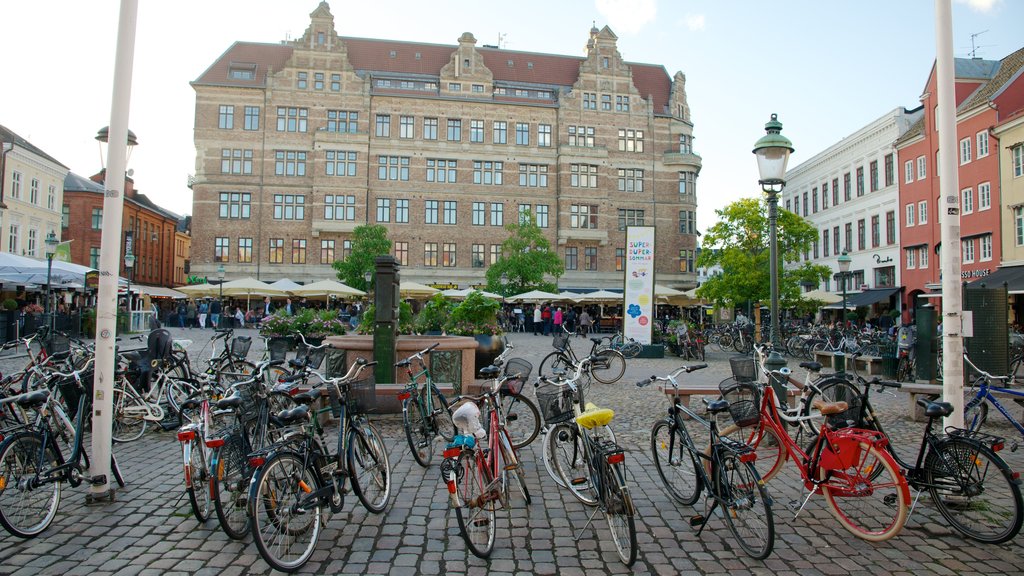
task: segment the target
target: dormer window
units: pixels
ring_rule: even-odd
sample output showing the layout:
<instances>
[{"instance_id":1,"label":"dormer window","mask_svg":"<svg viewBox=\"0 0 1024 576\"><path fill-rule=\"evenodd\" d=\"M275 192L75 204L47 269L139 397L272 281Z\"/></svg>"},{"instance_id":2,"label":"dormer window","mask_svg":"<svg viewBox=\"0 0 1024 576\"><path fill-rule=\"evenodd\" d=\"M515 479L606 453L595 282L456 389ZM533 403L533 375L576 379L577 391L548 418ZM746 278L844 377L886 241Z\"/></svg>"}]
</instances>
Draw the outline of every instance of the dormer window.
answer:
<instances>
[{"instance_id":1,"label":"dormer window","mask_svg":"<svg viewBox=\"0 0 1024 576\"><path fill-rule=\"evenodd\" d=\"M324 32L318 32L317 35L317 44L320 45L324 45L325 43L325 36Z\"/></svg>"},{"instance_id":2,"label":"dormer window","mask_svg":"<svg viewBox=\"0 0 1024 576\"><path fill-rule=\"evenodd\" d=\"M609 58L607 57L603 57L602 60L602 68L607 69L609 68Z\"/></svg>"},{"instance_id":3,"label":"dormer window","mask_svg":"<svg viewBox=\"0 0 1024 576\"><path fill-rule=\"evenodd\" d=\"M465 68L469 68L470 66L470 60L471 59L467 58L463 60L463 65Z\"/></svg>"},{"instance_id":4,"label":"dormer window","mask_svg":"<svg viewBox=\"0 0 1024 576\"><path fill-rule=\"evenodd\" d=\"M248 63L238 63L232 62L229 66L229 77L234 80L252 80L255 78L256 64Z\"/></svg>"}]
</instances>

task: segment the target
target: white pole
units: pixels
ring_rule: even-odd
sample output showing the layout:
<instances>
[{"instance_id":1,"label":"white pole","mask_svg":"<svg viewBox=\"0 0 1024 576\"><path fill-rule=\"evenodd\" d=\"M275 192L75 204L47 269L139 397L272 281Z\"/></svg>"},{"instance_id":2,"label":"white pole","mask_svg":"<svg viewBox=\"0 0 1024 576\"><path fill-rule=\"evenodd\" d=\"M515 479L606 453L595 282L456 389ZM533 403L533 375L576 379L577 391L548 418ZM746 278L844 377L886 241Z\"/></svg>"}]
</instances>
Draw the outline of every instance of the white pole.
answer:
<instances>
[{"instance_id":1,"label":"white pole","mask_svg":"<svg viewBox=\"0 0 1024 576\"><path fill-rule=\"evenodd\" d=\"M138 0L121 0L114 73L111 115L108 133L108 162L106 168L105 190L99 271L100 278L97 303L95 346L95 378L94 385L91 474L94 478L103 476L107 481L90 486L90 497L105 497L112 493L109 483L110 478L112 415L112 394L115 371L115 351L118 275L121 250L123 199L127 159L128 124L138 4Z\"/></svg>"},{"instance_id":2,"label":"white pole","mask_svg":"<svg viewBox=\"0 0 1024 576\"><path fill-rule=\"evenodd\" d=\"M954 61L952 43L952 27L951 0L936 0L936 80L939 151L937 166L940 188L939 215L941 239L942 305L943 395L945 400L953 405L954 411L945 421L945 425L963 427L963 342L962 338L961 247L959 193L957 161L956 108L954 89Z\"/></svg>"}]
</instances>

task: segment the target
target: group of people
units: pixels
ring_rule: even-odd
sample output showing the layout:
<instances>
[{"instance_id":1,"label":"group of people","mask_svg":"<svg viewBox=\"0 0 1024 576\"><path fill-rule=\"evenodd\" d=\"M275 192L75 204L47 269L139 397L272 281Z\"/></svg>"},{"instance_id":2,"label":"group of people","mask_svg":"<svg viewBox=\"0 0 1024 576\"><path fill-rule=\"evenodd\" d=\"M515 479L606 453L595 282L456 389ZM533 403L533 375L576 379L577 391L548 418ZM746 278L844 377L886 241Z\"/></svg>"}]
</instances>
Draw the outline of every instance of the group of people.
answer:
<instances>
[{"instance_id":1,"label":"group of people","mask_svg":"<svg viewBox=\"0 0 1024 576\"><path fill-rule=\"evenodd\" d=\"M518 330L546 336L556 333L564 328L571 332L576 331L583 337L594 329L596 313L592 314L586 307L577 308L572 306L562 307L548 303L535 305L531 307L517 306L513 308L504 309L499 312L499 320L505 320L506 327L512 331Z\"/></svg>"}]
</instances>

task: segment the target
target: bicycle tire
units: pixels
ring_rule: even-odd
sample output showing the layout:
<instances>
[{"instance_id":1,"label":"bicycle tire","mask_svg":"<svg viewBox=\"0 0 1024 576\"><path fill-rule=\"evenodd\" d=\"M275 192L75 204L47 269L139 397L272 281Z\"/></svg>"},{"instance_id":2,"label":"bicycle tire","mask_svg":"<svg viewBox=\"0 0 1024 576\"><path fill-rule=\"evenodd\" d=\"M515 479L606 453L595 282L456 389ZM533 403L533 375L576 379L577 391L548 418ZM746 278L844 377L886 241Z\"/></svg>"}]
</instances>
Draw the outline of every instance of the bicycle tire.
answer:
<instances>
[{"instance_id":1,"label":"bicycle tire","mask_svg":"<svg viewBox=\"0 0 1024 576\"><path fill-rule=\"evenodd\" d=\"M524 498L526 505L530 505L532 501L531 495L528 489L522 463L517 456L511 442L507 429L503 429L498 433L501 434L499 442L502 453L503 482L503 486L506 492L506 501L508 501L508 494L513 478L519 492ZM510 470L513 474L507 474ZM514 460L515 464L511 464Z\"/></svg>"},{"instance_id":2,"label":"bicycle tire","mask_svg":"<svg viewBox=\"0 0 1024 576\"><path fill-rule=\"evenodd\" d=\"M789 456L789 450L772 427L766 426L762 421L759 425L743 428L731 424L720 431L720 436L728 437L752 448L756 454L754 467L762 481L767 482L774 478L781 470ZM710 455L710 447L704 452Z\"/></svg>"},{"instance_id":3,"label":"bicycle tire","mask_svg":"<svg viewBox=\"0 0 1024 576\"><path fill-rule=\"evenodd\" d=\"M529 398L522 394L517 395L502 393L500 397L500 403L507 429L512 441L512 446L518 450L532 443L537 437L541 429L541 415L535 403Z\"/></svg>"},{"instance_id":4,"label":"bicycle tire","mask_svg":"<svg viewBox=\"0 0 1024 576\"><path fill-rule=\"evenodd\" d=\"M256 369L256 367L252 362L231 358L226 358L218 363L214 369L218 376L218 382L225 387L249 379Z\"/></svg>"},{"instance_id":5,"label":"bicycle tire","mask_svg":"<svg viewBox=\"0 0 1024 576\"><path fill-rule=\"evenodd\" d=\"M907 519L909 508L909 492L906 481L891 455L866 442L860 442L856 464L848 460L844 464L853 464L843 469L827 469L821 466L817 471L822 493L832 513L844 528L857 537L870 542L881 542L890 539L901 531Z\"/></svg>"},{"instance_id":6,"label":"bicycle tire","mask_svg":"<svg viewBox=\"0 0 1024 576\"><path fill-rule=\"evenodd\" d=\"M202 525L209 519L214 506L211 501L209 469L206 464L205 449L201 439L197 436L192 440L182 444L186 466L185 474L186 482L186 490L193 514L198 522Z\"/></svg>"},{"instance_id":7,"label":"bicycle tire","mask_svg":"<svg viewBox=\"0 0 1024 576\"><path fill-rule=\"evenodd\" d=\"M112 396L113 423L111 436L114 441L122 443L130 442L139 439L145 432L148 422L143 416L149 412L141 399L119 387L115 387Z\"/></svg>"},{"instance_id":8,"label":"bicycle tire","mask_svg":"<svg viewBox=\"0 0 1024 576\"><path fill-rule=\"evenodd\" d=\"M543 358L538 368L538 376L551 376L557 371L564 371L568 373L571 369L573 363L563 352L556 351L550 353Z\"/></svg>"},{"instance_id":9,"label":"bicycle tire","mask_svg":"<svg viewBox=\"0 0 1024 576\"><path fill-rule=\"evenodd\" d=\"M189 381L174 378L170 378L166 383L165 392L165 399L174 414L180 414L181 410L181 404L189 398L199 394L200 390Z\"/></svg>"},{"instance_id":10,"label":"bicycle tire","mask_svg":"<svg viewBox=\"0 0 1024 576\"><path fill-rule=\"evenodd\" d=\"M774 543L774 524L771 500L753 465L742 461L738 454L729 449L720 451L717 459L713 461L713 482L716 487L717 496L721 499L718 504L723 507L727 526L735 538L740 548L749 556L757 560L764 560L771 553Z\"/></svg>"},{"instance_id":11,"label":"bicycle tire","mask_svg":"<svg viewBox=\"0 0 1024 576\"><path fill-rule=\"evenodd\" d=\"M111 471L119 487L124 488L126 484L116 459L112 452L111 457Z\"/></svg>"},{"instance_id":12,"label":"bicycle tire","mask_svg":"<svg viewBox=\"0 0 1024 576\"><path fill-rule=\"evenodd\" d=\"M217 518L222 529L231 539L240 540L250 533L250 520L247 511L247 499L253 470L246 457L248 451L244 447L244 442L240 433L236 431L226 436L224 445L214 449L211 456L211 496Z\"/></svg>"},{"instance_id":13,"label":"bicycle tire","mask_svg":"<svg viewBox=\"0 0 1024 576\"><path fill-rule=\"evenodd\" d=\"M616 382L623 376L625 369L625 359L622 353L613 349L606 349L597 354L595 360L590 366L589 371L592 377L599 382L606 384L611 384Z\"/></svg>"},{"instance_id":14,"label":"bicycle tire","mask_svg":"<svg viewBox=\"0 0 1024 576\"><path fill-rule=\"evenodd\" d=\"M984 543L997 544L1009 541L1017 535L1021 528L1024 511L1020 486L1013 478L1013 473L1005 461L987 446L977 441L959 437L947 437L938 443L925 459L924 467L930 495L937 509L953 528L970 538Z\"/></svg>"},{"instance_id":15,"label":"bicycle tire","mask_svg":"<svg viewBox=\"0 0 1024 576\"><path fill-rule=\"evenodd\" d=\"M583 444L585 440L575 423L562 423L553 427L548 433L546 441L550 443L550 451L553 465L563 482L563 486L567 488L578 501L587 506L596 506L599 502L598 488L593 478L594 471L588 461Z\"/></svg>"},{"instance_id":16,"label":"bicycle tire","mask_svg":"<svg viewBox=\"0 0 1024 576\"><path fill-rule=\"evenodd\" d=\"M653 426L651 433L651 450L656 469L666 491L671 498L684 505L692 505L697 502L703 488L703 480L697 468L698 464L685 441L684 432L678 429L672 420L665 419L657 421Z\"/></svg>"},{"instance_id":17,"label":"bicycle tire","mask_svg":"<svg viewBox=\"0 0 1024 576\"><path fill-rule=\"evenodd\" d=\"M322 523L322 504L317 502L307 511L298 505L307 498L306 488L315 491L320 487L319 477L310 467L304 466L301 455L290 452L279 452L273 456L259 469L250 498L249 511L253 537L260 555L272 568L284 572L294 572L303 566L312 555L320 535Z\"/></svg>"},{"instance_id":18,"label":"bicycle tire","mask_svg":"<svg viewBox=\"0 0 1024 576\"><path fill-rule=\"evenodd\" d=\"M435 435L432 428L432 424L424 414L423 404L417 396L403 400L403 424L407 441L414 459L421 467L426 468L430 466L433 456L432 446Z\"/></svg>"},{"instance_id":19,"label":"bicycle tire","mask_svg":"<svg viewBox=\"0 0 1024 576\"><path fill-rule=\"evenodd\" d=\"M624 358L630 359L634 358L639 355L642 350L642 345L635 341L631 340L623 345L619 350L622 354Z\"/></svg>"},{"instance_id":20,"label":"bicycle tire","mask_svg":"<svg viewBox=\"0 0 1024 576\"><path fill-rule=\"evenodd\" d=\"M605 461L600 465L605 484L604 505L605 517L619 558L627 567L631 567L635 562L637 554L637 543L633 501L625 482L624 463L611 464Z\"/></svg>"},{"instance_id":21,"label":"bicycle tire","mask_svg":"<svg viewBox=\"0 0 1024 576\"><path fill-rule=\"evenodd\" d=\"M800 411L801 417L812 415L813 407L816 400L821 400L825 402L845 402L852 407L861 405L863 393L853 382L841 377L827 377L814 383L817 390L812 389L803 400ZM800 424L808 435L816 435L820 429L821 421L816 419L802 419ZM857 427L880 431L878 423L873 421L855 421L853 425Z\"/></svg>"},{"instance_id":22,"label":"bicycle tire","mask_svg":"<svg viewBox=\"0 0 1024 576\"><path fill-rule=\"evenodd\" d=\"M38 462L43 439L39 432L29 431L8 436L0 445L0 479L5 483L0 491L0 523L11 534L20 538L32 538L47 529L53 521L59 507L63 482L53 482L33 490L23 489L22 478L33 478L64 461L52 445L46 448L47 462Z\"/></svg>"},{"instance_id":23,"label":"bicycle tire","mask_svg":"<svg viewBox=\"0 0 1024 576\"><path fill-rule=\"evenodd\" d=\"M435 432L441 436L446 441L451 442L457 433L452 417L448 401L445 397L435 385L431 383L430 388L433 399L433 413L432 420Z\"/></svg>"},{"instance_id":24,"label":"bicycle tire","mask_svg":"<svg viewBox=\"0 0 1024 576\"><path fill-rule=\"evenodd\" d=\"M483 559L488 558L493 550L496 533L496 520L495 507L487 502L484 491L485 486L489 485L486 465L481 465L478 452L474 450L463 450L450 474L450 480L455 482L457 503L455 509L460 531L470 551L476 556Z\"/></svg>"},{"instance_id":25,"label":"bicycle tire","mask_svg":"<svg viewBox=\"0 0 1024 576\"><path fill-rule=\"evenodd\" d=\"M390 498L392 481L390 465L386 447L380 435L370 423L366 422L363 426L349 432L349 447L347 457L347 465L354 493L367 510L377 514L381 513L387 508Z\"/></svg>"},{"instance_id":26,"label":"bicycle tire","mask_svg":"<svg viewBox=\"0 0 1024 576\"><path fill-rule=\"evenodd\" d=\"M716 342L716 344L721 352L726 352L733 348L733 338L731 334L727 333L721 334Z\"/></svg>"}]
</instances>

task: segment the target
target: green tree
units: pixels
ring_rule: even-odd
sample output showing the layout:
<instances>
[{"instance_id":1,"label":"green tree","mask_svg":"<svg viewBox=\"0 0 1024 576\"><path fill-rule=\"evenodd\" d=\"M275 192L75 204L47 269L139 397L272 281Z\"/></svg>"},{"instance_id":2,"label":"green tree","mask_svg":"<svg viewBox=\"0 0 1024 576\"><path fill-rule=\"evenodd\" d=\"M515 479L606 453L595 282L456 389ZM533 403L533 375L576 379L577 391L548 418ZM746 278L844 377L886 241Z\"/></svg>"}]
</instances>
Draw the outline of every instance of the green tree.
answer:
<instances>
[{"instance_id":1,"label":"green tree","mask_svg":"<svg viewBox=\"0 0 1024 576\"><path fill-rule=\"evenodd\" d=\"M536 223L534 216L528 211L520 212L518 222L504 226L510 235L502 244L502 255L486 272L487 290L507 296L532 290L557 291L557 280L564 272L563 262L553 250L542 230ZM549 281L545 277L553 277L555 282ZM501 281L502 275L506 275L506 282Z\"/></svg>"},{"instance_id":2,"label":"green tree","mask_svg":"<svg viewBox=\"0 0 1024 576\"><path fill-rule=\"evenodd\" d=\"M713 277L698 288L697 295L713 301L717 304L734 306L747 302L768 302L770 298L770 278L769 223L766 202L756 198L747 198L735 202L717 211L718 221L703 234L702 250L696 266L702 267L721 266L722 273ZM780 305L786 309L800 303L800 282L808 282L816 285L831 273L828 267L807 262L797 265L800 257L811 248L817 237L817 229L800 216L780 208L778 218L778 251L780 262L791 263L780 267L779 280Z\"/></svg>"},{"instance_id":3,"label":"green tree","mask_svg":"<svg viewBox=\"0 0 1024 576\"><path fill-rule=\"evenodd\" d=\"M353 232L351 250L346 260L337 260L331 264L336 271L338 280L351 287L368 291L369 286L364 277L367 271L373 273L375 266L374 261L377 256L391 254L391 242L387 236L387 229L382 225L374 224L372 225L362 225L355 228Z\"/></svg>"}]
</instances>

